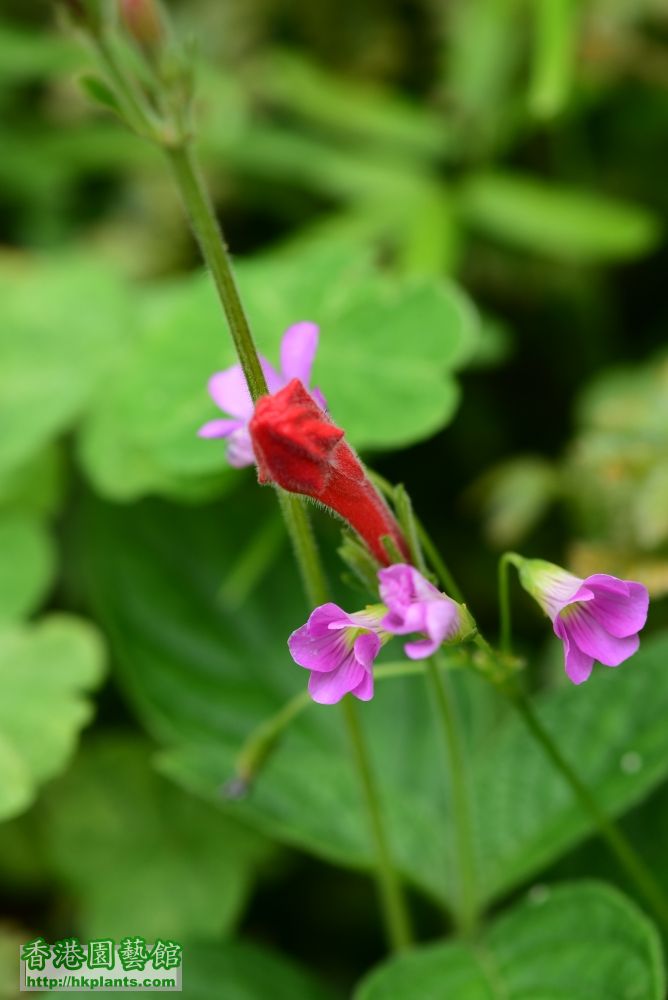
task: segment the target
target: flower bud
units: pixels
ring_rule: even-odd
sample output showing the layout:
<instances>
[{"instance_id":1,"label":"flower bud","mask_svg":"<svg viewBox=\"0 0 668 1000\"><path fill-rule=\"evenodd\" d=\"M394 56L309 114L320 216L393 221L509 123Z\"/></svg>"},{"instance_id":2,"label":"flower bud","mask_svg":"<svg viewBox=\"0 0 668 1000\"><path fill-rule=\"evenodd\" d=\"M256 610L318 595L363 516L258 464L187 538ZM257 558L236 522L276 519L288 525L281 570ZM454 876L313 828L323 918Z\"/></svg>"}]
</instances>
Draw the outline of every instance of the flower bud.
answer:
<instances>
[{"instance_id":1,"label":"flower bud","mask_svg":"<svg viewBox=\"0 0 668 1000\"><path fill-rule=\"evenodd\" d=\"M164 37L163 25L159 9L156 0L120 0L120 13L123 24L130 35L139 45L148 50L152 50L158 47Z\"/></svg>"},{"instance_id":2,"label":"flower bud","mask_svg":"<svg viewBox=\"0 0 668 1000\"><path fill-rule=\"evenodd\" d=\"M357 532L377 560L385 566L391 561L381 539L388 535L402 556L409 557L406 542L393 515L368 478L359 460L344 438L344 432L333 423L317 404L298 379L294 379L274 395L262 397L258 402L249 426L261 483L273 482L290 492L307 495L334 511Z\"/></svg>"}]
</instances>

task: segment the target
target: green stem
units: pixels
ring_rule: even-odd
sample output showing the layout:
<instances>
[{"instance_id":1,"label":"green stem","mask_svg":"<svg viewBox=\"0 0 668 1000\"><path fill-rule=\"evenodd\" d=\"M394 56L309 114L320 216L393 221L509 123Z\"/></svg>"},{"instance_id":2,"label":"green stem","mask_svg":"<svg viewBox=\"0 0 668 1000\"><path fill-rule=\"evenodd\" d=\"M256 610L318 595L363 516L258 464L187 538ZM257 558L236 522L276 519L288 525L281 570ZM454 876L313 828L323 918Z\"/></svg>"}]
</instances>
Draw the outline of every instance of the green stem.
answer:
<instances>
[{"instance_id":1,"label":"green stem","mask_svg":"<svg viewBox=\"0 0 668 1000\"><path fill-rule=\"evenodd\" d=\"M258 726L247 739L238 755L236 764L237 774L244 788L249 785L263 766L285 730L290 724L310 704L310 698L307 691L303 690L286 702L278 712Z\"/></svg>"},{"instance_id":2,"label":"green stem","mask_svg":"<svg viewBox=\"0 0 668 1000\"><path fill-rule=\"evenodd\" d=\"M530 702L522 692L507 692L532 735L567 782L583 810L591 819L622 867L662 924L668 931L668 899L641 858L614 821L607 816L588 787L583 783L577 773L566 760L535 712Z\"/></svg>"},{"instance_id":3,"label":"green stem","mask_svg":"<svg viewBox=\"0 0 668 1000\"><path fill-rule=\"evenodd\" d=\"M254 401L267 392L267 385L234 278L230 256L197 165L189 146L164 147L191 223L215 283L250 392ZM393 864L380 804L380 800L367 749L351 698L345 697L342 709L354 754L376 854L376 872L383 912L391 944L394 949L406 948L411 940L407 907L401 883ZM300 571L305 592L311 605L328 601L328 588L304 503L299 497L277 490L279 502Z\"/></svg>"},{"instance_id":4,"label":"green stem","mask_svg":"<svg viewBox=\"0 0 668 1000\"><path fill-rule=\"evenodd\" d=\"M389 940L394 950L399 951L408 948L412 942L412 935L403 892L394 865L385 829L384 818L378 790L359 718L357 707L351 695L346 695L341 703L347 726L349 738L365 797L370 827L374 842L379 892Z\"/></svg>"},{"instance_id":5,"label":"green stem","mask_svg":"<svg viewBox=\"0 0 668 1000\"><path fill-rule=\"evenodd\" d=\"M329 590L306 507L304 501L297 496L278 489L277 493L280 508L291 542L295 559L299 569L305 594L311 606L321 605L329 600Z\"/></svg>"},{"instance_id":6,"label":"green stem","mask_svg":"<svg viewBox=\"0 0 668 1000\"><path fill-rule=\"evenodd\" d=\"M507 552L500 557L498 565L498 589L500 624L500 650L505 655L510 655L512 647L511 609L509 591L509 567L515 558L513 553Z\"/></svg>"},{"instance_id":7,"label":"green stem","mask_svg":"<svg viewBox=\"0 0 668 1000\"><path fill-rule=\"evenodd\" d=\"M258 774L277 745L284 732L300 714L313 704L307 691L303 690L284 703L278 711L254 728L245 741L237 758L237 776L244 786L248 785ZM427 668L427 661L401 661L394 663L386 663L376 666L374 670L374 682L378 682L411 676L425 675ZM449 669L447 664L442 659L438 665L438 669Z\"/></svg>"},{"instance_id":8,"label":"green stem","mask_svg":"<svg viewBox=\"0 0 668 1000\"><path fill-rule=\"evenodd\" d=\"M417 531L423 548L429 562L435 571L445 591L455 600L460 603L465 603L463 594L450 571L420 520L416 518Z\"/></svg>"},{"instance_id":9,"label":"green stem","mask_svg":"<svg viewBox=\"0 0 668 1000\"><path fill-rule=\"evenodd\" d=\"M233 273L231 259L211 202L190 147L185 145L164 148L170 163L193 229L213 278L219 298L226 316L239 360L253 401L267 393L267 384L239 294Z\"/></svg>"},{"instance_id":10,"label":"green stem","mask_svg":"<svg viewBox=\"0 0 668 1000\"><path fill-rule=\"evenodd\" d=\"M410 946L412 938L407 907L401 883L394 866L377 785L365 739L352 696L347 696L340 702L362 790L375 851L377 884L389 942L394 950L402 950ZM297 497L280 492L279 496L308 599L313 605L328 601L328 590L318 553L304 506Z\"/></svg>"},{"instance_id":11,"label":"green stem","mask_svg":"<svg viewBox=\"0 0 668 1000\"><path fill-rule=\"evenodd\" d=\"M449 788L452 798L452 810L459 885L457 915L460 930L465 935L471 935L475 928L478 916L473 826L466 768L466 757L459 717L447 674L441 668L440 658L438 654L427 661L427 673L441 723L445 746Z\"/></svg>"}]
</instances>

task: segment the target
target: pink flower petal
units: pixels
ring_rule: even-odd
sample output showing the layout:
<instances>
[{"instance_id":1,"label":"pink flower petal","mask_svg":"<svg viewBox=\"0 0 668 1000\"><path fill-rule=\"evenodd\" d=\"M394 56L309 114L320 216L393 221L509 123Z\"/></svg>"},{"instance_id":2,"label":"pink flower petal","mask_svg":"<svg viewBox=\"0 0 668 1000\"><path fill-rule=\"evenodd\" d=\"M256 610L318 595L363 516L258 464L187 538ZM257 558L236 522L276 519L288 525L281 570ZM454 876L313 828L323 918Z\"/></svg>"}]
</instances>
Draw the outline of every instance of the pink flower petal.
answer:
<instances>
[{"instance_id":1,"label":"pink flower petal","mask_svg":"<svg viewBox=\"0 0 668 1000\"><path fill-rule=\"evenodd\" d=\"M374 682L373 673L370 671L365 671L362 681L349 692L362 701L368 701L372 699L374 692Z\"/></svg>"},{"instance_id":2,"label":"pink flower petal","mask_svg":"<svg viewBox=\"0 0 668 1000\"><path fill-rule=\"evenodd\" d=\"M228 439L227 456L228 463L235 468L243 468L254 464L255 460L251 438L246 424L242 423L240 427L231 434Z\"/></svg>"},{"instance_id":3,"label":"pink flower petal","mask_svg":"<svg viewBox=\"0 0 668 1000\"><path fill-rule=\"evenodd\" d=\"M313 363L317 349L319 336L318 326L311 322L301 322L290 326L283 336L280 351L282 373L286 384L293 378L301 380L305 387L309 385Z\"/></svg>"},{"instance_id":4,"label":"pink flower petal","mask_svg":"<svg viewBox=\"0 0 668 1000\"><path fill-rule=\"evenodd\" d=\"M312 671L308 686L308 690L313 700L321 704L335 704L346 694L361 685L367 672L364 666L359 663L351 650L350 654L340 665L337 669L326 673Z\"/></svg>"},{"instance_id":5,"label":"pink flower petal","mask_svg":"<svg viewBox=\"0 0 668 1000\"><path fill-rule=\"evenodd\" d=\"M442 600L428 602L425 612L425 622L421 630L426 633L428 638L420 641L408 643L404 646L405 653L411 659L420 659L429 657L439 648L449 632L456 630L458 614L456 604Z\"/></svg>"},{"instance_id":6,"label":"pink flower petal","mask_svg":"<svg viewBox=\"0 0 668 1000\"><path fill-rule=\"evenodd\" d=\"M276 370L272 364L263 357L260 358L263 373L266 381L269 394L273 394L277 392L287 384L287 380L280 374Z\"/></svg>"},{"instance_id":7,"label":"pink flower petal","mask_svg":"<svg viewBox=\"0 0 668 1000\"><path fill-rule=\"evenodd\" d=\"M566 618L561 612L560 618L571 644L575 643L582 652L608 666L617 666L636 652L640 643L637 635L621 638L610 635L594 617L591 611L591 606L579 605L568 609Z\"/></svg>"},{"instance_id":8,"label":"pink flower petal","mask_svg":"<svg viewBox=\"0 0 668 1000\"><path fill-rule=\"evenodd\" d=\"M325 397L321 390L317 387L313 387L310 391L312 397L316 403L323 411L327 412L327 402Z\"/></svg>"},{"instance_id":9,"label":"pink flower petal","mask_svg":"<svg viewBox=\"0 0 668 1000\"><path fill-rule=\"evenodd\" d=\"M328 632L320 636L314 636L307 623L289 636L288 645L292 658L299 665L312 671L327 673L335 671L350 654L343 635L333 632Z\"/></svg>"},{"instance_id":10,"label":"pink flower petal","mask_svg":"<svg viewBox=\"0 0 668 1000\"><path fill-rule=\"evenodd\" d=\"M574 684L579 685L588 679L593 669L594 657L588 655L581 651L575 643L569 637L563 622L558 617L554 623L554 631L564 643L565 663L565 669L568 677Z\"/></svg>"},{"instance_id":11,"label":"pink flower petal","mask_svg":"<svg viewBox=\"0 0 668 1000\"><path fill-rule=\"evenodd\" d=\"M333 628L341 628L355 625L353 618L333 602L328 602L316 608L311 614L308 620L308 625L311 631L314 636L327 636L329 630Z\"/></svg>"},{"instance_id":12,"label":"pink flower petal","mask_svg":"<svg viewBox=\"0 0 668 1000\"><path fill-rule=\"evenodd\" d=\"M357 661L369 671L372 669L373 663L381 647L381 641L377 634L369 632L357 636L354 642L353 650Z\"/></svg>"},{"instance_id":13,"label":"pink flower petal","mask_svg":"<svg viewBox=\"0 0 668 1000\"><path fill-rule=\"evenodd\" d=\"M204 424L197 432L198 436L204 438L216 438L227 437L242 426L241 420L225 419L214 419Z\"/></svg>"},{"instance_id":14,"label":"pink flower petal","mask_svg":"<svg viewBox=\"0 0 668 1000\"><path fill-rule=\"evenodd\" d=\"M253 412L253 404L251 398L241 366L237 364L223 371L217 372L209 379L208 386L209 394L218 407L225 412L244 420L249 420Z\"/></svg>"},{"instance_id":15,"label":"pink flower petal","mask_svg":"<svg viewBox=\"0 0 668 1000\"><path fill-rule=\"evenodd\" d=\"M649 601L648 591L642 584L632 581L624 581L605 574L596 574L586 579L586 585L594 592L595 600L591 607L592 614L607 632L616 637L623 638L636 634L644 627L647 617Z\"/></svg>"}]
</instances>

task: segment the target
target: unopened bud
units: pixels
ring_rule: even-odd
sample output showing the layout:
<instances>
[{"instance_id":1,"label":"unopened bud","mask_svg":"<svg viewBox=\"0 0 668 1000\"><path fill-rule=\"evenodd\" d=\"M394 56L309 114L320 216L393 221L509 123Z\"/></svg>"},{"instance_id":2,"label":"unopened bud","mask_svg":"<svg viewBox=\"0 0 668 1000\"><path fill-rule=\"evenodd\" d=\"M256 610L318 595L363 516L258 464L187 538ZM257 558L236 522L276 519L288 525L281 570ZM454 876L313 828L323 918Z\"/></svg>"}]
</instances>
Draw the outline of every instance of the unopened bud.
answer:
<instances>
[{"instance_id":1,"label":"unopened bud","mask_svg":"<svg viewBox=\"0 0 668 1000\"><path fill-rule=\"evenodd\" d=\"M120 15L125 28L135 41L145 49L153 50L159 45L163 38L163 23L156 0L120 0Z\"/></svg>"}]
</instances>

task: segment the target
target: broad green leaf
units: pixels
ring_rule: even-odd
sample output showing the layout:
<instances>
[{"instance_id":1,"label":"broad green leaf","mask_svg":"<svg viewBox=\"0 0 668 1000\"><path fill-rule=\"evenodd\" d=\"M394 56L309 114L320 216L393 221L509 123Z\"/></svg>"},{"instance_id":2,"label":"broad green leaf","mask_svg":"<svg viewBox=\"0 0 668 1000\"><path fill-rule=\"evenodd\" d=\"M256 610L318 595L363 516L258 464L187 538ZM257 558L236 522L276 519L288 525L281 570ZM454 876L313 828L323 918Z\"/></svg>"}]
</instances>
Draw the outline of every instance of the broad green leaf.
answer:
<instances>
[{"instance_id":1,"label":"broad green leaf","mask_svg":"<svg viewBox=\"0 0 668 1000\"><path fill-rule=\"evenodd\" d=\"M96 504L88 508L81 545L88 589L98 614L111 636L123 684L147 725L166 749L162 767L186 786L218 803L244 737L306 683L306 676L288 657L285 639L308 616L293 571L268 567L242 609L225 599L224 579L233 572L255 523L249 495L242 495L215 508L189 511L151 503L128 509ZM590 821L521 722L482 679L460 669L449 678L468 725L469 777L476 834L479 893L491 902L535 874L591 832ZM566 687L538 698L538 712L561 749L610 814L620 814L648 794L668 773L667 693L663 680L668 652L668 636L644 639L638 656L615 672L600 667L584 688ZM379 776L394 850L406 878L445 904L451 903L456 870L449 805L442 772L442 746L423 682L415 678L380 682L374 700L360 709ZM230 813L275 837L342 864L364 869L372 864L368 834L339 711L312 705L291 729L245 800L227 804ZM622 763L629 751L640 755L642 767L628 774Z\"/></svg>"},{"instance_id":2,"label":"broad green leaf","mask_svg":"<svg viewBox=\"0 0 668 1000\"><path fill-rule=\"evenodd\" d=\"M0 477L0 509L44 516L52 515L57 511L63 498L65 479L63 452L55 445L51 445L31 456L26 462L13 468Z\"/></svg>"},{"instance_id":3,"label":"broad green leaf","mask_svg":"<svg viewBox=\"0 0 668 1000\"><path fill-rule=\"evenodd\" d=\"M576 263L603 263L635 258L651 250L659 238L660 228L657 218L647 209L592 192L559 186L531 176L511 173L489 172L470 176L464 183L461 193L461 209L470 225L484 233L523 250Z\"/></svg>"},{"instance_id":4,"label":"broad green leaf","mask_svg":"<svg viewBox=\"0 0 668 1000\"><path fill-rule=\"evenodd\" d=\"M665 980L660 940L656 929L638 909L620 893L601 883L587 882L547 887L539 898L529 898L495 921L474 946L454 943L420 947L377 968L358 987L354 1000L406 1000L449 997L463 1000L555 1000L564 997L574 1000L659 1000L665 996Z\"/></svg>"},{"instance_id":5,"label":"broad green leaf","mask_svg":"<svg viewBox=\"0 0 668 1000\"><path fill-rule=\"evenodd\" d=\"M55 551L50 535L46 527L36 518L16 514L0 512L0 552L2 556L0 563L0 624L26 616L39 606L51 582L55 567Z\"/></svg>"},{"instance_id":6,"label":"broad green leaf","mask_svg":"<svg viewBox=\"0 0 668 1000\"><path fill-rule=\"evenodd\" d=\"M353 444L359 448L405 445L437 431L451 418L458 400L458 389L450 371L464 362L474 347L476 320L467 299L455 288L440 282L407 282L394 287L347 247L318 246L278 253L240 263L238 269L243 296L261 352L277 365L281 335L290 324L307 318L320 323L321 341L313 379L325 392L333 418L346 429ZM109 385L84 430L79 454L97 488L114 499L131 499L153 488L167 493L173 481L219 478L224 465L224 443L197 438L197 428L217 412L205 391L211 373L237 361L209 275L201 274L146 291L140 336L113 384Z\"/></svg>"},{"instance_id":7,"label":"broad green leaf","mask_svg":"<svg viewBox=\"0 0 668 1000\"><path fill-rule=\"evenodd\" d=\"M71 425L97 390L101 390L101 379L115 363L118 349L130 331L124 290L113 274L79 258L73 257L57 261L1 261L0 266L0 294L3 304L3 322L0 328L0 424L3 428L0 444L0 476L26 462L55 436Z\"/></svg>"},{"instance_id":8,"label":"broad green leaf","mask_svg":"<svg viewBox=\"0 0 668 1000\"><path fill-rule=\"evenodd\" d=\"M90 721L93 711L88 695L101 682L103 671L103 650L96 630L86 622L64 615L52 615L35 625L7 626L0 632L0 674L3 694L0 700L0 819L16 815L31 804L40 785L63 771L74 751L80 730Z\"/></svg>"},{"instance_id":9,"label":"broad green leaf","mask_svg":"<svg viewBox=\"0 0 668 1000\"><path fill-rule=\"evenodd\" d=\"M222 984L225 1000L327 1000L333 1000L335 994L328 986L286 957L247 942L235 941L218 945L191 944L186 941L184 947L183 994L185 1000L210 1000L214 984Z\"/></svg>"},{"instance_id":10,"label":"broad green leaf","mask_svg":"<svg viewBox=\"0 0 668 1000\"><path fill-rule=\"evenodd\" d=\"M129 933L127 899L132 899L132 926L149 940L159 936L181 940L188 935L200 940L217 939L235 924L244 905L258 865L268 854L268 846L258 835L222 815L221 811L188 795L157 774L151 766L149 748L135 738L117 735L100 737L84 746L67 774L49 789L40 815L49 866L59 881L70 889L77 902L77 927L88 937L108 936L117 938Z\"/></svg>"}]
</instances>

